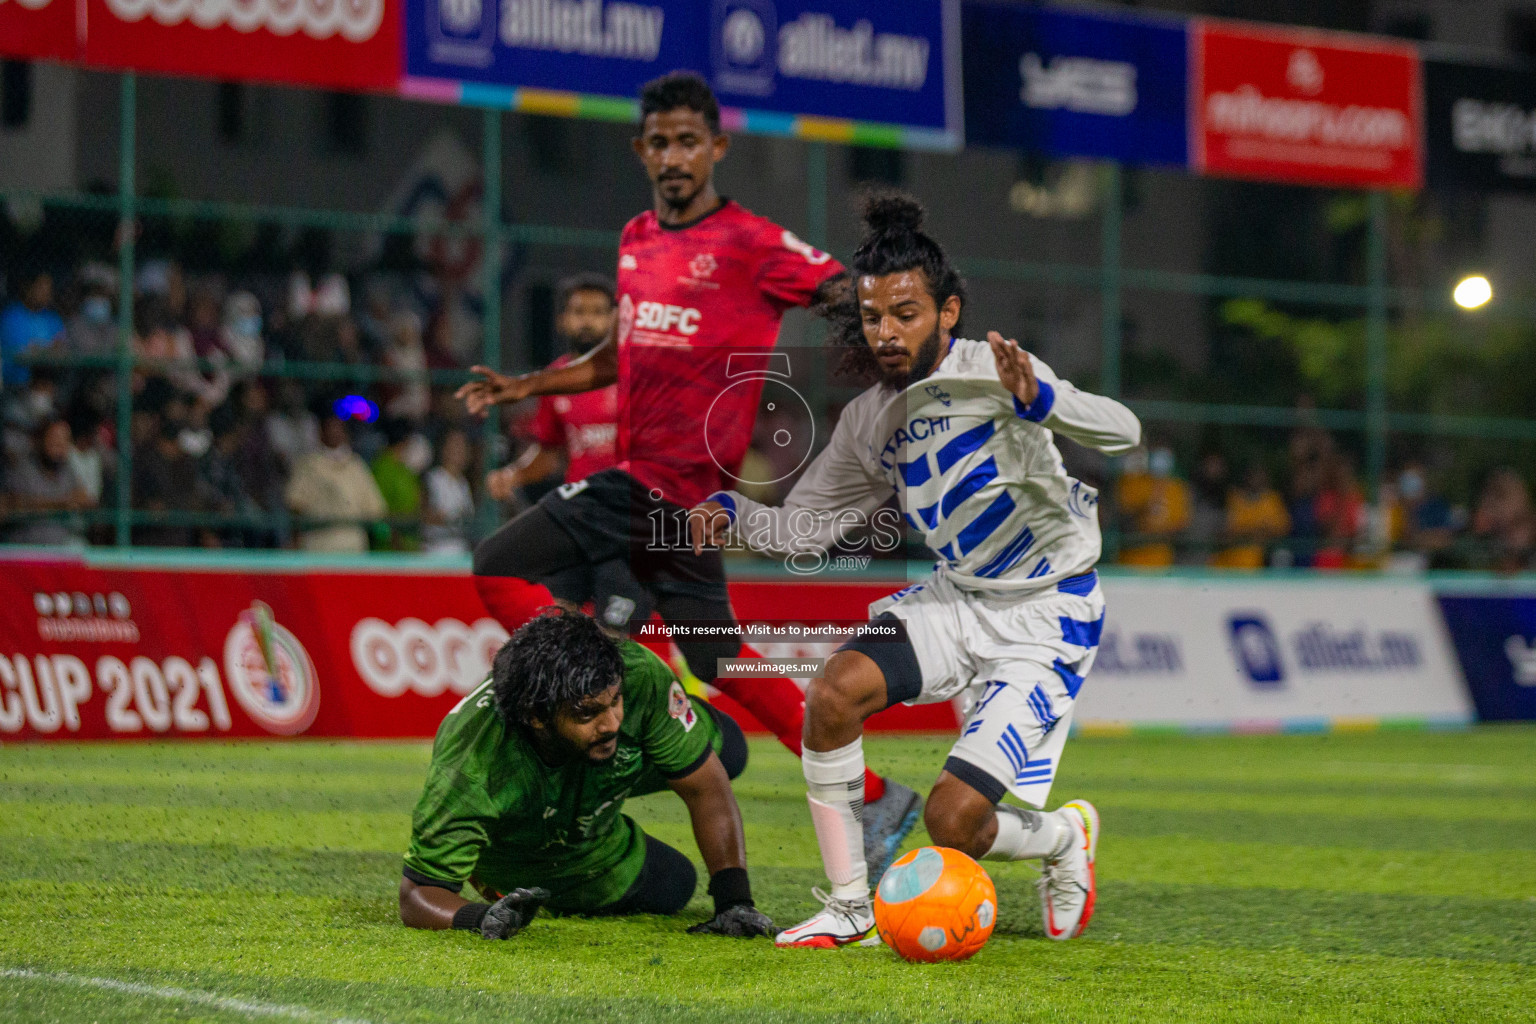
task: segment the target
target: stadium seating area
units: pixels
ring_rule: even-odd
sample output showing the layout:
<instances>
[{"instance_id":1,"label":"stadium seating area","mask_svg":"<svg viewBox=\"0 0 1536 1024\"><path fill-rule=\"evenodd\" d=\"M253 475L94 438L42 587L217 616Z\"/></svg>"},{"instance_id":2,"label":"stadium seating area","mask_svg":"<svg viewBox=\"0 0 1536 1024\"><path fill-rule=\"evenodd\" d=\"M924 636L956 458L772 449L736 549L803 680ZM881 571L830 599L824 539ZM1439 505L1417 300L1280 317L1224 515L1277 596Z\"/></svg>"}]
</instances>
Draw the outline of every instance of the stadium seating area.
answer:
<instances>
[{"instance_id":1,"label":"stadium seating area","mask_svg":"<svg viewBox=\"0 0 1536 1024\"><path fill-rule=\"evenodd\" d=\"M128 499L138 514L132 543L150 546L299 547L316 550L462 551L503 512L476 519L483 492L484 437L493 443L492 462L504 461L521 442L518 415L504 434L485 435L451 394L477 355L478 325L458 323L452 302L427 303L392 275L198 274L163 259L141 266L135 282ZM1153 434L1147 448L1100 472L1105 523L1117 532L1120 563L1133 566L1302 567L1412 571L1455 567L1515 571L1530 567L1536 528L1527 481L1515 469L1496 469L1458 492L1445 486L1438 471L1446 460L1432 445L1399 454L1376 503L1368 500L1354 452L1322 427L1302 426L1260 460L1224 449L1218 437L1178 446ZM40 271L12 279L0 326L4 358L3 538L7 543L109 543L118 494L115 273L101 262L83 262L58 281Z\"/></svg>"}]
</instances>

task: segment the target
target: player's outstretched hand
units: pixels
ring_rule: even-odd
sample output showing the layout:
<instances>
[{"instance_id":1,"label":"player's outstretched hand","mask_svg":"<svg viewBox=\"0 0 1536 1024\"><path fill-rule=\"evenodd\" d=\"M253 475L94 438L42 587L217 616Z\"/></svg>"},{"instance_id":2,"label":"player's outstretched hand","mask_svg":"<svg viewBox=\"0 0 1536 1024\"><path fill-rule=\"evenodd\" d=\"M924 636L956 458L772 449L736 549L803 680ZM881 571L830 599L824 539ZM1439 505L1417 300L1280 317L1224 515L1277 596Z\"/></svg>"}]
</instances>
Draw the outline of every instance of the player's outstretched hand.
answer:
<instances>
[{"instance_id":1,"label":"player's outstretched hand","mask_svg":"<svg viewBox=\"0 0 1536 1024\"><path fill-rule=\"evenodd\" d=\"M993 353L1001 383L1025 406L1031 405L1040 392L1029 354L1020 349L1016 340L1003 338L997 331L988 331L987 339Z\"/></svg>"},{"instance_id":2,"label":"player's outstretched hand","mask_svg":"<svg viewBox=\"0 0 1536 1024\"><path fill-rule=\"evenodd\" d=\"M730 518L721 504L714 501L705 501L690 509L688 520L691 545L695 555L699 555L706 546L712 547L721 545L728 534L730 527Z\"/></svg>"},{"instance_id":3,"label":"player's outstretched hand","mask_svg":"<svg viewBox=\"0 0 1536 1024\"><path fill-rule=\"evenodd\" d=\"M739 904L728 908L711 920L692 926L687 930L689 934L718 935L737 938L750 938L758 936L772 937L776 931L774 923L769 917L751 905Z\"/></svg>"},{"instance_id":4,"label":"player's outstretched hand","mask_svg":"<svg viewBox=\"0 0 1536 1024\"><path fill-rule=\"evenodd\" d=\"M468 412L473 415L482 416L493 406L518 401L528 396L529 386L524 378L509 376L484 366L475 365L470 372L481 375L482 379L466 383L455 392L455 398L464 401Z\"/></svg>"},{"instance_id":5,"label":"player's outstretched hand","mask_svg":"<svg viewBox=\"0 0 1536 1024\"><path fill-rule=\"evenodd\" d=\"M506 939L515 935L531 921L545 901L550 898L551 892L541 888L520 889L512 891L495 903L486 914L481 924L481 934L486 939Z\"/></svg>"}]
</instances>

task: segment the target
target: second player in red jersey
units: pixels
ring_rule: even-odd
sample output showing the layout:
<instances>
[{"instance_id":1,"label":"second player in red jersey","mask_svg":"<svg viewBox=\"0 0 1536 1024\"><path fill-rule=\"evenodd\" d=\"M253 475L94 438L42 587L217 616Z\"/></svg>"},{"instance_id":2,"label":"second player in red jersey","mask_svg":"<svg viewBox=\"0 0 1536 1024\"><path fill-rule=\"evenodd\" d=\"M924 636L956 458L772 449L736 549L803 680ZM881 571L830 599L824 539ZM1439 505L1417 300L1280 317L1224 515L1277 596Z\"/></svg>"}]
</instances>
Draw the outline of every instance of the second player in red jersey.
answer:
<instances>
[{"instance_id":1,"label":"second player in red jersey","mask_svg":"<svg viewBox=\"0 0 1536 1024\"><path fill-rule=\"evenodd\" d=\"M648 84L641 92L641 131L632 143L653 185L654 208L626 225L621 241L618 275L619 307L613 343L599 346L586 358L517 378L476 366L483 378L458 392L472 413L535 395L570 394L619 383L619 465L553 491L477 547L474 559L475 582L488 608L512 631L550 597L548 590L530 585L574 566L625 558L666 623L706 620L715 629L673 638L692 672L742 704L798 754L805 706L799 687L786 678L720 678L719 659L758 656L743 643L732 613L720 549L693 550L685 535L686 508L734 482L749 442L781 316L790 306L840 307L853 301L843 267L772 223L719 196L713 184L714 165L726 155L730 141L720 130L719 107L707 84L696 75L679 71ZM863 821L869 877L877 879L919 817L922 799L909 788L868 773ZM676 543L657 538L656 525L677 522Z\"/></svg>"},{"instance_id":2,"label":"second player in red jersey","mask_svg":"<svg viewBox=\"0 0 1536 1024\"><path fill-rule=\"evenodd\" d=\"M750 442L763 383L761 356L775 348L783 314L790 307L812 305L824 284L843 275L842 265L772 222L727 199L699 218L680 224L662 223L653 210L638 215L624 228L620 243L617 332L620 392L619 466L670 502L690 507L723 486L732 485Z\"/></svg>"}]
</instances>

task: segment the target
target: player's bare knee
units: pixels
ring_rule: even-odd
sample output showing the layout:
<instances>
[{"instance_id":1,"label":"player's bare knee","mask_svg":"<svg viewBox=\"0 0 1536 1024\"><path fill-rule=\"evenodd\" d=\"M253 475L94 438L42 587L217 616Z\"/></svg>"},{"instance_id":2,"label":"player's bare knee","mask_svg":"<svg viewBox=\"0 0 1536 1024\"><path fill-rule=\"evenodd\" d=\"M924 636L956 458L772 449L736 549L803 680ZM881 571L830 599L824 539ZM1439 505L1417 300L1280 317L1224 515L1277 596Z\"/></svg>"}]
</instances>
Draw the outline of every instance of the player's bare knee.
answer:
<instances>
[{"instance_id":1,"label":"player's bare knee","mask_svg":"<svg viewBox=\"0 0 1536 1024\"><path fill-rule=\"evenodd\" d=\"M985 797L956 779L952 785L946 785L942 782L936 786L925 806L923 823L935 845L957 849L979 859L990 847L995 837L995 828L988 828L995 816L994 805Z\"/></svg>"},{"instance_id":2,"label":"player's bare knee","mask_svg":"<svg viewBox=\"0 0 1536 1024\"><path fill-rule=\"evenodd\" d=\"M807 718L814 717L821 721L849 724L860 722L883 707L884 681L879 669L867 656L851 651L840 651L828 659L823 677L813 679L807 693Z\"/></svg>"}]
</instances>

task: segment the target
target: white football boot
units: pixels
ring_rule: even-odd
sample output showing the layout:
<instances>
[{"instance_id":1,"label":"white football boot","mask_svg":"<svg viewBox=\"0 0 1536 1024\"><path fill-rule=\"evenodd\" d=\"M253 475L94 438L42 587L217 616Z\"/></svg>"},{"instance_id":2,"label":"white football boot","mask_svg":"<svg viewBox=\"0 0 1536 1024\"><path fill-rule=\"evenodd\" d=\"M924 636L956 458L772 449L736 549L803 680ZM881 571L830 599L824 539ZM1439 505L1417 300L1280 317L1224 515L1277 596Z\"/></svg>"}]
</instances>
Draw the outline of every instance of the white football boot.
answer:
<instances>
[{"instance_id":1,"label":"white football boot","mask_svg":"<svg viewBox=\"0 0 1536 1024\"><path fill-rule=\"evenodd\" d=\"M861 900L850 900L833 897L815 887L812 894L824 904L823 910L802 923L781 932L775 938L775 946L830 949L853 944L876 945L881 942L875 930L872 900L867 896Z\"/></svg>"},{"instance_id":2,"label":"white football boot","mask_svg":"<svg viewBox=\"0 0 1536 1024\"><path fill-rule=\"evenodd\" d=\"M1073 837L1067 849L1057 857L1045 859L1038 886L1041 897L1045 935L1052 940L1065 940L1079 936L1089 923L1094 909L1096 890L1094 864L1100 829L1099 814L1087 800L1073 800L1063 805L1057 812L1067 816Z\"/></svg>"}]
</instances>

